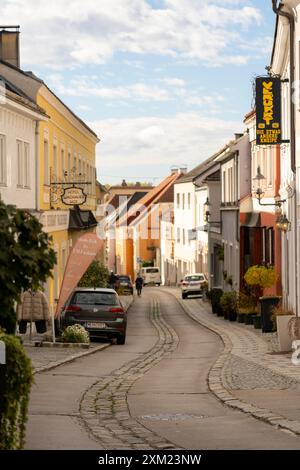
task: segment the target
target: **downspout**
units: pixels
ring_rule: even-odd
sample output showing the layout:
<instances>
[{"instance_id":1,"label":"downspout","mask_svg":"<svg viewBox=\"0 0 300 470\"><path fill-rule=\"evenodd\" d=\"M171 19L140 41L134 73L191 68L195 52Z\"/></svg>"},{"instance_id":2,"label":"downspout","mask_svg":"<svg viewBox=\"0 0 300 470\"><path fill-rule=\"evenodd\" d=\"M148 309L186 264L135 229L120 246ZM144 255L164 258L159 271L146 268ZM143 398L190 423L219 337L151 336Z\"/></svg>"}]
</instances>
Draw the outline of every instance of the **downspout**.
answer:
<instances>
[{"instance_id":1,"label":"downspout","mask_svg":"<svg viewBox=\"0 0 300 470\"><path fill-rule=\"evenodd\" d=\"M39 212L40 208L40 171L39 150L39 131L40 123L37 119L35 127L35 170L36 168L35 175L35 192L36 202L35 200L36 211Z\"/></svg>"},{"instance_id":2,"label":"downspout","mask_svg":"<svg viewBox=\"0 0 300 470\"><path fill-rule=\"evenodd\" d=\"M281 10L284 5L281 1L277 7L277 0L272 0L272 5L274 13L278 16L284 17L288 19L290 27L290 80L290 105L291 109L290 136L291 162L291 167L294 177L294 199L295 197L294 206L294 238L295 260L295 312L297 318L298 316L298 242L297 218L296 181L296 163L295 140L295 106L293 94L293 85L295 81L295 61L294 48L295 22L293 14Z\"/></svg>"}]
</instances>

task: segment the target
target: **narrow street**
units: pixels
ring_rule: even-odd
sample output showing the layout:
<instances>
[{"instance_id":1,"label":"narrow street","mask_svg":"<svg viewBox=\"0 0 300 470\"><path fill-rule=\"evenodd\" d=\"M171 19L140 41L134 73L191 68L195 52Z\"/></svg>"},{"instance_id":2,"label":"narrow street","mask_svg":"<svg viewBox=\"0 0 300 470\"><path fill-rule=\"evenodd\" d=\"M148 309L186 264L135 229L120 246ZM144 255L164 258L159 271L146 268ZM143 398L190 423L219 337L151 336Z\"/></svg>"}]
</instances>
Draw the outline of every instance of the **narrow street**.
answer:
<instances>
[{"instance_id":1,"label":"narrow street","mask_svg":"<svg viewBox=\"0 0 300 470\"><path fill-rule=\"evenodd\" d=\"M207 383L208 372L224 349L219 337L187 316L173 295L157 288L144 288L142 298L136 298L128 313L127 343L123 346L114 345L90 356L36 375L31 397L27 435L26 449L224 449L296 449L300 447L300 438L271 426L248 415L225 406L209 391Z\"/></svg>"}]
</instances>

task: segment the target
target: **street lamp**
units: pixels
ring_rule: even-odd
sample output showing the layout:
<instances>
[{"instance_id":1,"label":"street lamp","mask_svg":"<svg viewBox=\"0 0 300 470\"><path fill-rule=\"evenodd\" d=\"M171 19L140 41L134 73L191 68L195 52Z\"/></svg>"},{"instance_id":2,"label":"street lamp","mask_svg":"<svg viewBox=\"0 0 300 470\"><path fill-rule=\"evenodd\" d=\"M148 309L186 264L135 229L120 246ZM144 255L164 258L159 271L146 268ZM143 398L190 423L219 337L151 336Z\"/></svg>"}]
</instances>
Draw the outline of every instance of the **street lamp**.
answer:
<instances>
[{"instance_id":1,"label":"street lamp","mask_svg":"<svg viewBox=\"0 0 300 470\"><path fill-rule=\"evenodd\" d=\"M209 222L210 214L209 207L210 209L210 204L208 196L207 196L206 200L204 204L205 221L206 222L208 223Z\"/></svg>"},{"instance_id":2,"label":"street lamp","mask_svg":"<svg viewBox=\"0 0 300 470\"><path fill-rule=\"evenodd\" d=\"M284 232L286 232L290 230L291 229L291 225L289 221L286 216L287 215L280 215L277 220L276 223L276 227Z\"/></svg>"},{"instance_id":3,"label":"street lamp","mask_svg":"<svg viewBox=\"0 0 300 470\"><path fill-rule=\"evenodd\" d=\"M260 166L258 166L257 169L257 174L255 178L253 178L253 180L258 182L258 186L255 192L255 195L258 200L259 205L264 206L272 206L281 207L282 202L283 203L287 201L284 199L281 200L276 198L274 203L262 203L261 201L265 194L265 192L262 188L261 185L262 180L266 179L262 173L261 174Z\"/></svg>"}]
</instances>

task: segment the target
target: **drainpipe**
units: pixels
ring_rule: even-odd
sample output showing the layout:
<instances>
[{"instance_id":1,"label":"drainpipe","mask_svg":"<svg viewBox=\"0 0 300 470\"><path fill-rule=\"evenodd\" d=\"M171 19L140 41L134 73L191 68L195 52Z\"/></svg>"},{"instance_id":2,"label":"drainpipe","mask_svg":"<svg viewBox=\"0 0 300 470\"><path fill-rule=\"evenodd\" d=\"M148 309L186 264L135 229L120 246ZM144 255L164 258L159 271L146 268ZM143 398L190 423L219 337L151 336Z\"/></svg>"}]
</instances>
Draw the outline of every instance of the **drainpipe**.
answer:
<instances>
[{"instance_id":1,"label":"drainpipe","mask_svg":"<svg viewBox=\"0 0 300 470\"><path fill-rule=\"evenodd\" d=\"M298 244L297 216L296 183L296 162L295 139L295 104L293 98L293 85L295 81L295 63L294 46L295 24L294 15L281 9L285 5L281 1L277 7L277 0L272 0L272 5L274 13L278 16L284 17L288 19L290 27L290 39L289 43L290 51L290 105L291 109L290 138L291 162L291 169L293 173L294 181L294 232L295 264L295 312L297 318L298 316Z\"/></svg>"},{"instance_id":2,"label":"drainpipe","mask_svg":"<svg viewBox=\"0 0 300 470\"><path fill-rule=\"evenodd\" d=\"M36 199L35 203L36 207L36 211L39 212L40 208L40 171L39 150L39 129L40 123L37 119L35 127L35 170L36 168L35 175L35 193Z\"/></svg>"}]
</instances>

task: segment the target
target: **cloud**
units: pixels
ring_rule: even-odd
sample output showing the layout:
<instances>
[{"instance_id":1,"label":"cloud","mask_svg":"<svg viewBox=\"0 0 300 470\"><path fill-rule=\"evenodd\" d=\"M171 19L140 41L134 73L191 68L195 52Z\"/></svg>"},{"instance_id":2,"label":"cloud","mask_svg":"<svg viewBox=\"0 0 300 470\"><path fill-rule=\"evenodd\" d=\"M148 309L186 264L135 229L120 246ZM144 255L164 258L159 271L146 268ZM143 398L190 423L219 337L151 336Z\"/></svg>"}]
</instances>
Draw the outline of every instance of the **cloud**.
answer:
<instances>
[{"instance_id":1,"label":"cloud","mask_svg":"<svg viewBox=\"0 0 300 470\"><path fill-rule=\"evenodd\" d=\"M96 97L104 99L123 99L141 101L167 101L171 99L168 90L155 86L142 83L136 83L129 85L109 87L103 85L100 79L96 76L79 75L72 78L67 82L61 74L51 74L47 77L50 88L52 86L57 93L65 96L86 97Z\"/></svg>"},{"instance_id":2,"label":"cloud","mask_svg":"<svg viewBox=\"0 0 300 470\"><path fill-rule=\"evenodd\" d=\"M210 66L231 63L237 65L246 63L251 53L250 51L238 52L243 39L243 34L237 31L261 23L262 19L259 10L248 3L232 0L201 0L201 8L198 0L161 0L160 8L154 8L145 0L113 0L113 8L111 0L85 0L84 5L81 0L32 0L1 0L1 22L9 24L21 24L22 60L27 66L37 64L57 68L74 67L87 64L104 64L110 61L116 53L129 53L137 55L152 54L171 57L182 60L193 60ZM231 54L232 48L237 51L236 55Z\"/></svg>"},{"instance_id":3,"label":"cloud","mask_svg":"<svg viewBox=\"0 0 300 470\"><path fill-rule=\"evenodd\" d=\"M235 132L240 132L243 127L239 121L217 119L194 112L179 113L170 118L152 117L145 117L126 119L108 119L91 122L89 124L101 138L101 142L97 147L97 161L98 173L101 179L101 173L106 174L109 168L115 173L116 168L131 168L136 172L135 168L139 168L138 172L143 174L143 167L152 166L159 172L162 167L169 167L176 164L181 165L183 161L188 162L195 165L211 155L225 144Z\"/></svg>"}]
</instances>

